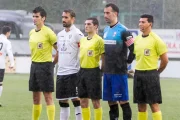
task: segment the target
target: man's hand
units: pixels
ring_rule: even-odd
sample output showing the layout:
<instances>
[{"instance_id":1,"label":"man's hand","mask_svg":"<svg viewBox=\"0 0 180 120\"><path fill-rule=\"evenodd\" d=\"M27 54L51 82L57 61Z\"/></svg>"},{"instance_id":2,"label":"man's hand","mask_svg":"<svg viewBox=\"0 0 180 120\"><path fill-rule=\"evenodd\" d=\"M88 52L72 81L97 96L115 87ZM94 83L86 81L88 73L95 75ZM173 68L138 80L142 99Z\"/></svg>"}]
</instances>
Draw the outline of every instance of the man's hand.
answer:
<instances>
[{"instance_id":1,"label":"man's hand","mask_svg":"<svg viewBox=\"0 0 180 120\"><path fill-rule=\"evenodd\" d=\"M14 67L13 66L9 66L9 69L13 69Z\"/></svg>"},{"instance_id":2,"label":"man's hand","mask_svg":"<svg viewBox=\"0 0 180 120\"><path fill-rule=\"evenodd\" d=\"M161 73L166 67L168 63L168 58L167 53L162 54L160 57L160 61L161 59L160 65L158 69L158 72Z\"/></svg>"},{"instance_id":3,"label":"man's hand","mask_svg":"<svg viewBox=\"0 0 180 120\"><path fill-rule=\"evenodd\" d=\"M129 68L131 64L128 63L127 66L127 68Z\"/></svg>"}]
</instances>

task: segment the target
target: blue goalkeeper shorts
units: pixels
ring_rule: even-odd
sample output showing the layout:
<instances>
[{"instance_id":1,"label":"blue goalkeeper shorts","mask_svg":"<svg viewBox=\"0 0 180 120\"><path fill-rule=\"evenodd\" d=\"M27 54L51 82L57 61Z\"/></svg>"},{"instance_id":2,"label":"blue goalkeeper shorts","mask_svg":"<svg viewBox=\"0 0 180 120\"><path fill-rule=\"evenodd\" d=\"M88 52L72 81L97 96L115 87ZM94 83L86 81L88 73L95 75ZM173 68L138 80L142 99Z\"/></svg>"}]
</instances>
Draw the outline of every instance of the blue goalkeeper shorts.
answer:
<instances>
[{"instance_id":1,"label":"blue goalkeeper shorts","mask_svg":"<svg viewBox=\"0 0 180 120\"><path fill-rule=\"evenodd\" d=\"M103 79L103 100L106 101L127 101L129 100L128 89L128 77L127 75L113 74L104 74Z\"/></svg>"}]
</instances>

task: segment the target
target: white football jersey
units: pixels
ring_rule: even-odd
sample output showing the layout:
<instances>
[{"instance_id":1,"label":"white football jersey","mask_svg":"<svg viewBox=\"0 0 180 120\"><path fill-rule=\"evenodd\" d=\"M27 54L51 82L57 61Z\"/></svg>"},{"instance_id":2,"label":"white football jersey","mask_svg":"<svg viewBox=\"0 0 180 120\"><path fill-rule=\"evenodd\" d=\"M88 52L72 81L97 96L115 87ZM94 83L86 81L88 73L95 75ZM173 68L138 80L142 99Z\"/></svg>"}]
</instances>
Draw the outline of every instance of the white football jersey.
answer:
<instances>
[{"instance_id":1,"label":"white football jersey","mask_svg":"<svg viewBox=\"0 0 180 120\"><path fill-rule=\"evenodd\" d=\"M79 43L81 38L84 37L83 33L77 28L73 25L72 25L69 32L66 32L65 29L58 33L57 37L58 39L57 43L58 51L58 70L57 75L66 75L76 73L78 72L80 67L79 62L79 55L78 57L79 51Z\"/></svg>"},{"instance_id":2,"label":"white football jersey","mask_svg":"<svg viewBox=\"0 0 180 120\"><path fill-rule=\"evenodd\" d=\"M0 37L0 69L5 69L5 65L6 57L7 53L10 61L10 66L13 67L14 65L14 57L13 56L11 43L4 34L1 34Z\"/></svg>"}]
</instances>

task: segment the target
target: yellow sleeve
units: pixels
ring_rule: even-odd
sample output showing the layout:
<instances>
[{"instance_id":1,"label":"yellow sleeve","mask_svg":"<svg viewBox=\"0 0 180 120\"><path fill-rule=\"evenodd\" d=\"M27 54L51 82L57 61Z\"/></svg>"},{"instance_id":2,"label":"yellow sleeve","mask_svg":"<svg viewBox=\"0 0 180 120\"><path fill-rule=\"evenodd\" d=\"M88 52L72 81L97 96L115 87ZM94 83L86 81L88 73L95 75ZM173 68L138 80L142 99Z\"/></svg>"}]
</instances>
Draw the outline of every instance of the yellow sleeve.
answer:
<instances>
[{"instance_id":1,"label":"yellow sleeve","mask_svg":"<svg viewBox=\"0 0 180 120\"><path fill-rule=\"evenodd\" d=\"M57 42L57 37L55 33L51 30L49 30L49 40L51 45L55 45L53 44Z\"/></svg>"},{"instance_id":2,"label":"yellow sleeve","mask_svg":"<svg viewBox=\"0 0 180 120\"><path fill-rule=\"evenodd\" d=\"M159 38L160 39L157 39L156 43L156 47L155 45L156 49L158 56L159 56L167 52L168 51L167 48L166 43L165 45L164 41Z\"/></svg>"},{"instance_id":3,"label":"yellow sleeve","mask_svg":"<svg viewBox=\"0 0 180 120\"><path fill-rule=\"evenodd\" d=\"M103 54L105 51L104 44L104 40L102 39L100 39L99 44L100 50L100 54Z\"/></svg>"},{"instance_id":4,"label":"yellow sleeve","mask_svg":"<svg viewBox=\"0 0 180 120\"><path fill-rule=\"evenodd\" d=\"M133 53L136 54L135 47L136 47L136 43L139 37L137 35L134 40L134 48Z\"/></svg>"},{"instance_id":5,"label":"yellow sleeve","mask_svg":"<svg viewBox=\"0 0 180 120\"><path fill-rule=\"evenodd\" d=\"M83 40L85 37L82 37L79 42L79 47L81 47Z\"/></svg>"}]
</instances>

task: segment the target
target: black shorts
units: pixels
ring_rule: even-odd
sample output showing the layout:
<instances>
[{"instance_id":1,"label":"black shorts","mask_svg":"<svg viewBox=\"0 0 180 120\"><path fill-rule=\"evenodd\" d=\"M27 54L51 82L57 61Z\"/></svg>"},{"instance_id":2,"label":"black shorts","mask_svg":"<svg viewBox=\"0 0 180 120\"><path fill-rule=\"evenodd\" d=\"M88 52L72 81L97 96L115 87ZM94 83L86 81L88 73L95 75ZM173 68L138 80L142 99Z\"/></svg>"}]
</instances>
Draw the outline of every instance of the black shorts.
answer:
<instances>
[{"instance_id":1,"label":"black shorts","mask_svg":"<svg viewBox=\"0 0 180 120\"><path fill-rule=\"evenodd\" d=\"M56 99L61 100L71 99L76 98L78 97L77 84L78 80L77 73L73 74L67 75L57 75L56 88Z\"/></svg>"},{"instance_id":2,"label":"black shorts","mask_svg":"<svg viewBox=\"0 0 180 120\"><path fill-rule=\"evenodd\" d=\"M29 91L40 92L40 91L45 92L54 92L54 66L52 62L46 62L42 63L32 62L31 67L30 73L29 84Z\"/></svg>"},{"instance_id":3,"label":"black shorts","mask_svg":"<svg viewBox=\"0 0 180 120\"><path fill-rule=\"evenodd\" d=\"M0 85L3 81L4 77L5 69L0 69Z\"/></svg>"},{"instance_id":4,"label":"black shorts","mask_svg":"<svg viewBox=\"0 0 180 120\"><path fill-rule=\"evenodd\" d=\"M133 93L134 103L145 104L150 104L157 103L161 104L162 102L161 90L160 83L160 79L158 71L156 70L140 71L136 70L135 72L134 79L134 86L133 86L134 88Z\"/></svg>"},{"instance_id":5,"label":"black shorts","mask_svg":"<svg viewBox=\"0 0 180 120\"><path fill-rule=\"evenodd\" d=\"M78 91L79 97L82 98L98 99L101 99L102 97L102 84L101 73L99 68L88 68L90 69L81 68L79 72L79 76Z\"/></svg>"}]
</instances>

